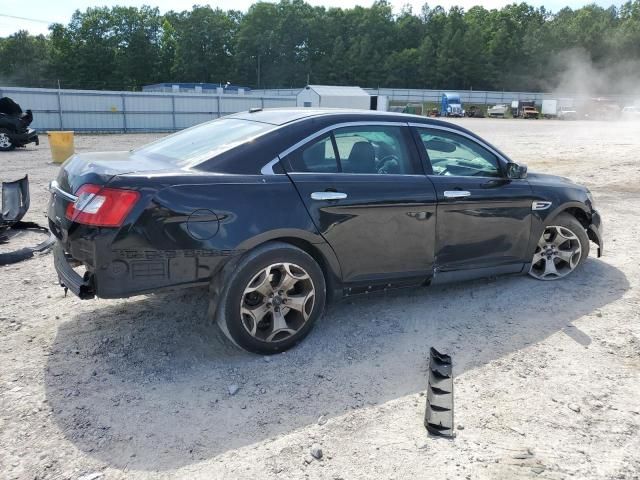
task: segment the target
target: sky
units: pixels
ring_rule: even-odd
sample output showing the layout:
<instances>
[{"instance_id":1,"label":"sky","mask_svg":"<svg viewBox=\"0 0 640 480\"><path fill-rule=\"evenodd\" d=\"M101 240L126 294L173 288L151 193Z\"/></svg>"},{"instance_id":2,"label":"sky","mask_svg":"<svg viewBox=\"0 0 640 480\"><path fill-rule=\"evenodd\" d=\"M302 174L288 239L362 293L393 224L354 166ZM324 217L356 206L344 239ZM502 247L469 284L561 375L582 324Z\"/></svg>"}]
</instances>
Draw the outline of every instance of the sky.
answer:
<instances>
[{"instance_id":1,"label":"sky","mask_svg":"<svg viewBox=\"0 0 640 480\"><path fill-rule=\"evenodd\" d=\"M181 11L190 10L193 4L210 5L214 8L218 7L224 10L233 9L246 11L255 0L236 0L232 2L221 0L208 1L202 0L106 0L99 1L91 0L16 0L0 0L0 37L4 37L23 29L35 34L48 33L48 24L56 22L66 24L76 9L84 10L89 7L122 5L129 6L139 6L146 4L159 7L162 13L171 10ZM530 0L526 3L536 6L543 6L554 13L564 7L578 8L589 3L595 3L606 6L616 2L599 0L594 1L564 0ZM488 9L501 7L514 1L491 0L480 3L476 0L430 0L429 5L434 6L439 4L446 8L455 5L460 6L466 9L479 4ZM370 6L374 0L307 0L311 5L318 6L350 8L357 5L364 6ZM425 0L390 0L395 11L399 12L403 5L408 4L412 6L414 12L419 12ZM14 17L24 17L33 20L27 20Z\"/></svg>"}]
</instances>

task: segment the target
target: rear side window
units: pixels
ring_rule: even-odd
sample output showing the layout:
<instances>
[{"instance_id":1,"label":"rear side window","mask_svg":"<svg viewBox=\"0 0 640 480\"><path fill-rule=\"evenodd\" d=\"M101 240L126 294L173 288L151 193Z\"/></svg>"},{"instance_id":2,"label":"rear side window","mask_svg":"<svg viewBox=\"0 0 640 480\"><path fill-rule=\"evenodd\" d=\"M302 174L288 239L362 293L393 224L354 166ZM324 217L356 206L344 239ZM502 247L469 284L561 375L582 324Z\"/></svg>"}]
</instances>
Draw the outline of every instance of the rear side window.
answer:
<instances>
[{"instance_id":1,"label":"rear side window","mask_svg":"<svg viewBox=\"0 0 640 480\"><path fill-rule=\"evenodd\" d=\"M236 119L220 119L198 125L181 131L158 140L133 151L134 155L164 160L178 166L192 166L208 160L221 153L235 147L275 128L272 124Z\"/></svg>"},{"instance_id":2,"label":"rear side window","mask_svg":"<svg viewBox=\"0 0 640 480\"><path fill-rule=\"evenodd\" d=\"M421 173L419 163L410 150L411 139L407 128L396 126L372 126L345 127L335 130L334 134L343 173L389 174L416 174Z\"/></svg>"},{"instance_id":3,"label":"rear side window","mask_svg":"<svg viewBox=\"0 0 640 480\"><path fill-rule=\"evenodd\" d=\"M320 139L297 150L287 157L290 165L293 172L333 173L338 173L339 168L332 140L331 135L327 134Z\"/></svg>"}]
</instances>

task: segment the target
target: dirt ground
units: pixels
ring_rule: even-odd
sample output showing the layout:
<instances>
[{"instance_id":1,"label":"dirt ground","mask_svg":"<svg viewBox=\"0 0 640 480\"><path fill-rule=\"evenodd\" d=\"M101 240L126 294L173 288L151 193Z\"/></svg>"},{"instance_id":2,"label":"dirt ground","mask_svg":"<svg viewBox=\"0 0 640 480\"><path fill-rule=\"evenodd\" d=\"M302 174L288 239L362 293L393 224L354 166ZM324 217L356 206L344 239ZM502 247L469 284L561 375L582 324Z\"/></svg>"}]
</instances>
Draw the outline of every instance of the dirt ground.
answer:
<instances>
[{"instance_id":1,"label":"dirt ground","mask_svg":"<svg viewBox=\"0 0 640 480\"><path fill-rule=\"evenodd\" d=\"M591 188L604 220L606 251L602 259L590 258L579 271L559 282L539 282L524 276L405 291L334 303L309 337L291 352L267 358L229 349L220 342L216 329L205 323L206 289L128 299L80 301L58 287L50 253L0 270L0 477L8 479L94 479L219 478L398 479L421 478L462 479L564 478L595 479L640 478L640 124L472 119L460 121L533 170L568 176ZM452 354L454 360L457 437L451 440L428 438L423 425L428 350L431 345ZM40 146L0 155L0 178L8 180L29 172L33 204L27 219L42 222L48 195L44 187L56 174L45 137ZM77 151L126 149L154 139L158 135L77 136ZM320 461L310 456L310 446L317 443L324 453Z\"/></svg>"}]
</instances>

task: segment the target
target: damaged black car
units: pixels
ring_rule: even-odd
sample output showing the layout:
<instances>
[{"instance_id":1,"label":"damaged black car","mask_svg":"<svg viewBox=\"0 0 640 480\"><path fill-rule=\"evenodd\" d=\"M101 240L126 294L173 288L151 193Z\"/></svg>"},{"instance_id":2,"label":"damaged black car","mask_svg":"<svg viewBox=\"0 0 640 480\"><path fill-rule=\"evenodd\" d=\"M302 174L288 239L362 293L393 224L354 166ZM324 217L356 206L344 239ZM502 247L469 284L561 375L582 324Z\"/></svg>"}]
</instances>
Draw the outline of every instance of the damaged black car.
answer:
<instances>
[{"instance_id":1,"label":"damaged black car","mask_svg":"<svg viewBox=\"0 0 640 480\"><path fill-rule=\"evenodd\" d=\"M208 285L211 298L210 315L233 343L247 350L268 354L288 349L307 335L330 299L403 287L424 285L504 274L528 274L539 280L558 280L570 274L586 260L594 241L599 257L603 249L600 218L589 190L565 178L529 172L489 143L468 130L449 123L412 115L344 110L289 109L239 113L187 129L130 152L86 153L70 157L50 186L49 227L58 240L54 250L55 265L61 284L82 298L120 298L172 288Z\"/></svg>"},{"instance_id":2,"label":"damaged black car","mask_svg":"<svg viewBox=\"0 0 640 480\"><path fill-rule=\"evenodd\" d=\"M31 110L22 111L21 106L7 96L0 98L0 151L8 151L13 150L17 147L23 147L30 143L39 144L39 138L36 131L29 126L33 120L33 115Z\"/></svg>"}]
</instances>

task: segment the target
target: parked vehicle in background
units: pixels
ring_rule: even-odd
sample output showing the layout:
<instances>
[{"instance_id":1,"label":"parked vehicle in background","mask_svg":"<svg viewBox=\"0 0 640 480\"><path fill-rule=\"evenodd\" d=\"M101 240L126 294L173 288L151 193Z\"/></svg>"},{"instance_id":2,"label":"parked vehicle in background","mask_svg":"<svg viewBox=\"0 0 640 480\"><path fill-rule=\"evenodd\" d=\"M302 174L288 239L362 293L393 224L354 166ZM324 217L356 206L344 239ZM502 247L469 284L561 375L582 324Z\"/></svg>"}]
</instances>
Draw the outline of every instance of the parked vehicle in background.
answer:
<instances>
[{"instance_id":1,"label":"parked vehicle in background","mask_svg":"<svg viewBox=\"0 0 640 480\"><path fill-rule=\"evenodd\" d=\"M458 93L443 93L441 100L440 116L445 117L463 117L465 114L460 96Z\"/></svg>"},{"instance_id":2,"label":"parked vehicle in background","mask_svg":"<svg viewBox=\"0 0 640 480\"><path fill-rule=\"evenodd\" d=\"M515 100L511 102L511 106L510 108L511 112L511 116L516 119L519 115L519 102L516 100Z\"/></svg>"},{"instance_id":3,"label":"parked vehicle in background","mask_svg":"<svg viewBox=\"0 0 640 480\"><path fill-rule=\"evenodd\" d=\"M551 118L557 116L558 110L558 101L554 99L543 99L541 107L541 113L544 118Z\"/></svg>"},{"instance_id":4,"label":"parked vehicle in background","mask_svg":"<svg viewBox=\"0 0 640 480\"><path fill-rule=\"evenodd\" d=\"M420 103L408 103L403 109L400 113L404 113L416 115L422 115L423 111L423 105Z\"/></svg>"},{"instance_id":5,"label":"parked vehicle in background","mask_svg":"<svg viewBox=\"0 0 640 480\"><path fill-rule=\"evenodd\" d=\"M481 107L474 105L473 105L468 108L470 109L465 110L465 116L469 117L470 118L484 118L485 116L483 109Z\"/></svg>"},{"instance_id":6,"label":"parked vehicle in background","mask_svg":"<svg viewBox=\"0 0 640 480\"><path fill-rule=\"evenodd\" d=\"M539 113L537 109L535 107L531 106L525 106L521 108L520 112L520 116L525 119L538 119L539 117Z\"/></svg>"},{"instance_id":7,"label":"parked vehicle in background","mask_svg":"<svg viewBox=\"0 0 640 480\"><path fill-rule=\"evenodd\" d=\"M539 280L556 280L571 274L589 255L591 240L602 250L600 219L589 190L563 177L531 173L474 133L453 124L417 116L377 112L307 108L244 112L195 126L132 151L78 154L67 160L50 186L49 225L57 240L53 256L60 283L81 298L121 298L171 287L210 286L210 314L230 340L244 349L265 354L286 350L305 337L324 310L327 299L502 274L529 274Z\"/></svg>"},{"instance_id":8,"label":"parked vehicle in background","mask_svg":"<svg viewBox=\"0 0 640 480\"><path fill-rule=\"evenodd\" d=\"M566 119L577 118L577 113L573 106L573 99L567 98L562 98L558 99L543 99L541 107L541 115L545 118L551 118Z\"/></svg>"},{"instance_id":9,"label":"parked vehicle in background","mask_svg":"<svg viewBox=\"0 0 640 480\"><path fill-rule=\"evenodd\" d=\"M514 100L511 105L511 111L513 118L527 118L523 116L523 111L526 107L530 107L535 109L535 101L531 100Z\"/></svg>"},{"instance_id":10,"label":"parked vehicle in background","mask_svg":"<svg viewBox=\"0 0 640 480\"><path fill-rule=\"evenodd\" d=\"M621 116L621 109L616 100L600 97L598 98L592 98L582 104L582 108L585 118L593 120L618 120Z\"/></svg>"},{"instance_id":11,"label":"parked vehicle in background","mask_svg":"<svg viewBox=\"0 0 640 480\"><path fill-rule=\"evenodd\" d=\"M23 147L30 143L39 144L39 139L35 130L29 127L33 119L32 110L23 111L19 104L7 97L0 98L0 151L9 151L19 147Z\"/></svg>"},{"instance_id":12,"label":"parked vehicle in background","mask_svg":"<svg viewBox=\"0 0 640 480\"><path fill-rule=\"evenodd\" d=\"M498 118L504 118L508 110L508 106L504 104L498 104L500 105L495 105L487 109L487 114L489 117Z\"/></svg>"},{"instance_id":13,"label":"parked vehicle in background","mask_svg":"<svg viewBox=\"0 0 640 480\"><path fill-rule=\"evenodd\" d=\"M563 120L577 120L578 118L578 114L576 110L572 107L568 106L561 106L558 110L557 114L557 118Z\"/></svg>"},{"instance_id":14,"label":"parked vehicle in background","mask_svg":"<svg viewBox=\"0 0 640 480\"><path fill-rule=\"evenodd\" d=\"M640 107L634 106L627 106L622 109L621 116L621 118L625 120L640 120Z\"/></svg>"}]
</instances>

